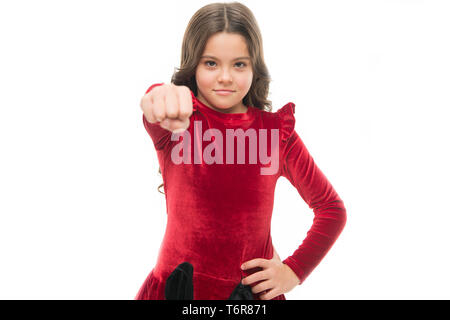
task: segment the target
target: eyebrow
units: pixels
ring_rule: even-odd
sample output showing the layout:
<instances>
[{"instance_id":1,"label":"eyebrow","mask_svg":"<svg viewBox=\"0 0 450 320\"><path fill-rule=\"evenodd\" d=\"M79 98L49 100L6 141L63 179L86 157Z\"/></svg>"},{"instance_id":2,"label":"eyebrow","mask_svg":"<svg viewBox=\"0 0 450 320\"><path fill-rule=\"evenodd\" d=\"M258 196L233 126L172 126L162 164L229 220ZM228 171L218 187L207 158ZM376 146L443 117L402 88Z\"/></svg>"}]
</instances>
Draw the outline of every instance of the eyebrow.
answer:
<instances>
[{"instance_id":1,"label":"eyebrow","mask_svg":"<svg viewBox=\"0 0 450 320\"><path fill-rule=\"evenodd\" d=\"M251 58L247 56L242 56L244 57L239 57L232 60L233 61L246 59L251 60ZM219 59L213 56L207 55L200 57L203 58L209 58L217 60L219 60Z\"/></svg>"}]
</instances>

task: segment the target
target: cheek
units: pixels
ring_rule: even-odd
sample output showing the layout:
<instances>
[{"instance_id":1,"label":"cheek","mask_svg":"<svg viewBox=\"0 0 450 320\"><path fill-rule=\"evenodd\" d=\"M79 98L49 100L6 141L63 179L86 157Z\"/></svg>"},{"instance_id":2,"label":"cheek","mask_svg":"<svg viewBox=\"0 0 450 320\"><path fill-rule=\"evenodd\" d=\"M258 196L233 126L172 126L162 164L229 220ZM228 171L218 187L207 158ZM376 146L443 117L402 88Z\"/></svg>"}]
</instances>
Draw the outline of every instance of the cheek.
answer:
<instances>
[{"instance_id":1,"label":"cheek","mask_svg":"<svg viewBox=\"0 0 450 320\"><path fill-rule=\"evenodd\" d=\"M196 76L197 82L200 87L210 87L212 86L214 82L214 77L210 74L212 73L201 71L203 70L199 70L196 74Z\"/></svg>"},{"instance_id":2,"label":"cheek","mask_svg":"<svg viewBox=\"0 0 450 320\"><path fill-rule=\"evenodd\" d=\"M243 75L239 78L238 83L239 87L242 89L249 89L251 86L253 78L253 74L251 73Z\"/></svg>"}]
</instances>

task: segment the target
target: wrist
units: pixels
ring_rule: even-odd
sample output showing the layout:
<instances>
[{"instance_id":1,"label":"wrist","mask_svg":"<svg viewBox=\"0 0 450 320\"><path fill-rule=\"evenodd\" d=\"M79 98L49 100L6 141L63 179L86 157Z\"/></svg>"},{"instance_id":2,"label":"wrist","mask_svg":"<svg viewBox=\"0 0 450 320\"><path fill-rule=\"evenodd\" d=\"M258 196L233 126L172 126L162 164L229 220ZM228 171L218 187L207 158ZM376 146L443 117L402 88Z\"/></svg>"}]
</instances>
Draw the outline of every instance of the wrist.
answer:
<instances>
[{"instance_id":1,"label":"wrist","mask_svg":"<svg viewBox=\"0 0 450 320\"><path fill-rule=\"evenodd\" d=\"M293 282L296 282L298 286L301 282L301 281L299 277L297 275L292 269L290 266L283 262L283 264L288 271L288 272L293 280Z\"/></svg>"}]
</instances>

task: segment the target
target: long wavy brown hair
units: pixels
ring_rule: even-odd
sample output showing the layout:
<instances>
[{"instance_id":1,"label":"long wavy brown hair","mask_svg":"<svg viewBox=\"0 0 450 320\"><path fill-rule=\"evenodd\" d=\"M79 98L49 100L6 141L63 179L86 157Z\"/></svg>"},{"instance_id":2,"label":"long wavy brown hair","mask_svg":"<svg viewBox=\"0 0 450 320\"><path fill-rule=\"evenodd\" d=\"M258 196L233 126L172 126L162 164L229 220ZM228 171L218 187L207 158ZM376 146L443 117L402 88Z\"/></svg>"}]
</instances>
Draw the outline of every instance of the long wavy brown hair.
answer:
<instances>
[{"instance_id":1,"label":"long wavy brown hair","mask_svg":"<svg viewBox=\"0 0 450 320\"><path fill-rule=\"evenodd\" d=\"M267 99L269 91L269 86L271 79L264 60L262 36L257 22L253 14L249 8L243 4L238 2L232 2L230 3L211 3L201 8L193 15L188 24L183 38L180 68L172 74L171 83L178 85L182 85L187 86L197 97L198 91L195 76L197 67L206 46L208 39L216 33L223 32L242 35L245 39L251 59L253 74L252 84L247 94L243 100L243 104L247 106L253 106L264 111L272 112L272 102ZM158 185L158 192L165 194L159 190L165 184ZM159 175L162 171L159 167Z\"/></svg>"}]
</instances>

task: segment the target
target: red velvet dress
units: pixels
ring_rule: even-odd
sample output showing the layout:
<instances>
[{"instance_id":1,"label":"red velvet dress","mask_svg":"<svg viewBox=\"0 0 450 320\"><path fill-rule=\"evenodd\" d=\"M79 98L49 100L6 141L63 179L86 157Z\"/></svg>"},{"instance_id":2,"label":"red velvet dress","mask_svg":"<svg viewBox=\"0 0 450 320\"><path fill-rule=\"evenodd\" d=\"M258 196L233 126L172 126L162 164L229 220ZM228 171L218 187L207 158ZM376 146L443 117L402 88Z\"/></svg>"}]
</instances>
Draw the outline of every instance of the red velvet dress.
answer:
<instances>
[{"instance_id":1,"label":"red velvet dress","mask_svg":"<svg viewBox=\"0 0 450 320\"><path fill-rule=\"evenodd\" d=\"M167 213L166 231L160 248L156 265L151 271L134 299L164 299L165 281L171 272L182 262L190 262L194 268L193 283L195 300L227 300L242 278L263 269L257 268L240 270L241 263L257 258L271 259L273 255L271 235L271 223L275 186L280 175L287 178L312 210L315 216L311 227L302 243L294 253L283 261L296 273L301 284L327 253L341 232L346 222L346 211L343 202L325 176L317 166L294 128L294 103L288 103L276 112L266 112L249 105L246 113L227 114L211 109L198 100L191 91L193 102L193 113L190 118L190 125L186 132L172 136L171 132L160 127L159 123L150 124L143 114L143 123L156 149L164 184ZM226 144L226 129L235 130L240 128L244 131L254 128L259 142L266 142L266 154L273 154L272 143L278 144L279 169L271 163L263 162L259 156L252 163L249 148L249 138L245 138L245 161L239 162L237 137L234 144ZM216 142L216 135L208 140L203 136L209 128L221 130L223 140L222 148L217 148L210 155L222 152L223 163L207 163L202 157L208 146ZM260 169L272 167L273 174L262 174ZM186 136L187 150L180 151L180 147ZM187 155L190 161L172 161ZM282 293L273 300L286 300ZM267 129L265 138L260 135L261 129ZM172 148L179 157L173 159ZM278 128L278 137L271 134ZM258 144L258 150L265 148ZM154 84L147 91L158 85ZM227 159L227 152L232 155ZM254 294L255 300L260 298Z\"/></svg>"}]
</instances>

